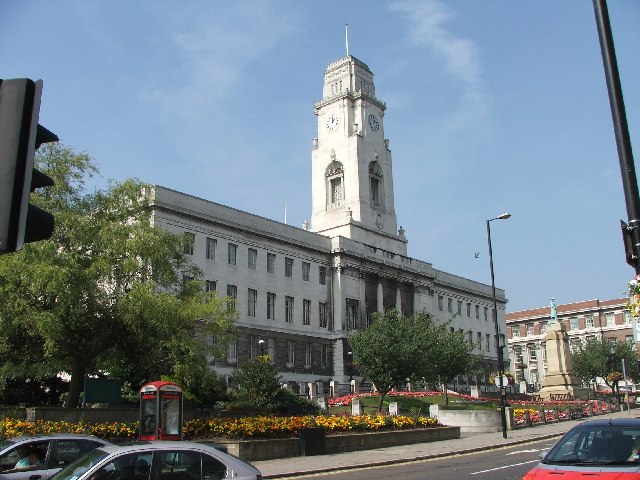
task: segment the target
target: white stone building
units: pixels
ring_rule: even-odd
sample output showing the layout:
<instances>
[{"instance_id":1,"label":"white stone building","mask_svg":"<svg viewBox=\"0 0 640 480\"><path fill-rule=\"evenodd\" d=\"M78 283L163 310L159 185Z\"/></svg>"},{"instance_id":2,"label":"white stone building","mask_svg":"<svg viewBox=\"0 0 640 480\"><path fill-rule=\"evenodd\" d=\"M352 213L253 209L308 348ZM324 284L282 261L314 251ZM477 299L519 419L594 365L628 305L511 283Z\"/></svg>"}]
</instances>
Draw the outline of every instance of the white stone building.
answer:
<instances>
[{"instance_id":1,"label":"white stone building","mask_svg":"<svg viewBox=\"0 0 640 480\"><path fill-rule=\"evenodd\" d=\"M391 152L384 131L385 104L376 97L372 73L366 65L350 55L329 65L324 75L323 98L314 105L319 133L312 146L312 205L311 226L295 227L162 187L154 187L154 221L170 231L187 236L192 242L193 261L204 270L207 288L236 298L240 313L237 341L229 347L226 358L212 359L212 366L221 375L229 375L237 364L262 353L268 353L280 370L282 379L295 388L308 382L329 381L345 382L356 374L346 338L351 331L366 328L373 312L395 307L407 315L424 310L443 322L453 318L451 328L464 330L479 352L485 356L487 374L470 382L483 384L497 362L491 286L434 269L431 263L408 257L405 232L398 224L395 211ZM505 296L503 290L497 289L500 333L505 333Z\"/></svg>"}]
</instances>

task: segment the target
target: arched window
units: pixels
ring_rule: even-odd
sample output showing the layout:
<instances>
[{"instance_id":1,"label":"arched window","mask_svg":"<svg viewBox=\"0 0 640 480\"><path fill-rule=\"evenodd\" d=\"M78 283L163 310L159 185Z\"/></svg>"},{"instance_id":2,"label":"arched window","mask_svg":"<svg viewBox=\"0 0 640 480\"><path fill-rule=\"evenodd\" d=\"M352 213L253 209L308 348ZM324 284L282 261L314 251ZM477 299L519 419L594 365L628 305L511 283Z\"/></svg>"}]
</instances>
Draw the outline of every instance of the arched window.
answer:
<instances>
[{"instance_id":1,"label":"arched window","mask_svg":"<svg viewBox=\"0 0 640 480\"><path fill-rule=\"evenodd\" d=\"M336 208L342 206L344 202L344 172L342 163L334 159L328 166L325 173L326 178L327 198L327 209Z\"/></svg>"},{"instance_id":2,"label":"arched window","mask_svg":"<svg viewBox=\"0 0 640 480\"><path fill-rule=\"evenodd\" d=\"M377 161L373 161L369 163L370 195L370 199L372 206L379 208L383 208L384 204L384 197L383 178L382 169Z\"/></svg>"}]
</instances>

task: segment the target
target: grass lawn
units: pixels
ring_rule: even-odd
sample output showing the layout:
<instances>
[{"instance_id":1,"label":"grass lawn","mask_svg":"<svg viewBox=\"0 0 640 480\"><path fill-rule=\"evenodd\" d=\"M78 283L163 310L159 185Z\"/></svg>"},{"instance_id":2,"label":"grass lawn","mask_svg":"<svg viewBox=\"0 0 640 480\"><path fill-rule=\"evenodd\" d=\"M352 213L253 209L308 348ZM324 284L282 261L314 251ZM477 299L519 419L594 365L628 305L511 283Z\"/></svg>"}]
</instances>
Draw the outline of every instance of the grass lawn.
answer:
<instances>
[{"instance_id":1,"label":"grass lawn","mask_svg":"<svg viewBox=\"0 0 640 480\"><path fill-rule=\"evenodd\" d=\"M429 406L434 404L445 405L445 394L425 397L397 396L389 395L385 396L383 404L383 411L388 411L390 403L397 402L401 413L404 414L414 414L429 415ZM499 407L499 402L471 402L465 401L453 395L449 395L449 406L446 408L455 409L494 409ZM363 396L358 398L361 402L363 414L373 414L378 412L379 396ZM329 414L336 414L351 413L351 405L344 406L333 406L329 408Z\"/></svg>"}]
</instances>

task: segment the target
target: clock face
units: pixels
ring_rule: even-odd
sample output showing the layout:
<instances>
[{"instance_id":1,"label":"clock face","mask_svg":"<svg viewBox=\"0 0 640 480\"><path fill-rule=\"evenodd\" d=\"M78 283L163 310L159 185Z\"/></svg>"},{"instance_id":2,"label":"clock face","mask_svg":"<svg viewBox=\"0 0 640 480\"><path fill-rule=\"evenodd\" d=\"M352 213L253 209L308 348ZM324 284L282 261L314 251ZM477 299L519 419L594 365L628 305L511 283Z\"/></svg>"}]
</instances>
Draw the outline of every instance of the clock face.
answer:
<instances>
[{"instance_id":1,"label":"clock face","mask_svg":"<svg viewBox=\"0 0 640 480\"><path fill-rule=\"evenodd\" d=\"M333 114L331 114L327 119L326 126L328 130L333 131L337 129L339 124L339 119L337 115Z\"/></svg>"},{"instance_id":2,"label":"clock face","mask_svg":"<svg viewBox=\"0 0 640 480\"><path fill-rule=\"evenodd\" d=\"M374 114L370 114L368 117L368 122L370 126L373 131L377 131L379 128L379 122L377 118Z\"/></svg>"}]
</instances>

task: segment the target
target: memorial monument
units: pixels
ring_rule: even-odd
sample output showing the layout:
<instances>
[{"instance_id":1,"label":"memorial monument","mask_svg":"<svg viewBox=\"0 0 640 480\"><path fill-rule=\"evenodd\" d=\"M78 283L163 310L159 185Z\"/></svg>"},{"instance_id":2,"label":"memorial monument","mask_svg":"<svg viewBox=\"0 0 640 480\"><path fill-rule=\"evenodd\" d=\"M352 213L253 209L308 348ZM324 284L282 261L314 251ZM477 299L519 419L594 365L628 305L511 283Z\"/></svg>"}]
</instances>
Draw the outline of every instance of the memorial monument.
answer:
<instances>
[{"instance_id":1,"label":"memorial monument","mask_svg":"<svg viewBox=\"0 0 640 480\"><path fill-rule=\"evenodd\" d=\"M541 383L540 395L543 400L553 399L554 395L570 395L575 399L586 399L588 394L587 389L583 388L581 382L572 371L568 338L565 325L558 322L557 311L557 307L553 298L550 300L550 320L547 326L547 332L545 337L547 366L545 376Z\"/></svg>"}]
</instances>

